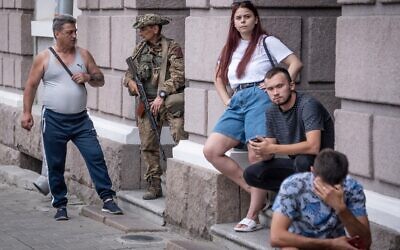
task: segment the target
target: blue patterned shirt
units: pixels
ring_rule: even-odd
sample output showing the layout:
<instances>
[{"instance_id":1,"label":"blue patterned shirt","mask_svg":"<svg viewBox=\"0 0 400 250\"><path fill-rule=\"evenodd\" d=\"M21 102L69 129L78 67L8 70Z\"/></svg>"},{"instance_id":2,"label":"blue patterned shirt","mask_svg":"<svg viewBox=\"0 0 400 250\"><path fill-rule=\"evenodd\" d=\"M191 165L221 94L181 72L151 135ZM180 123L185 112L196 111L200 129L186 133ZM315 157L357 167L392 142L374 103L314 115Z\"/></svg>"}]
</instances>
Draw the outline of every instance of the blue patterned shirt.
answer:
<instances>
[{"instance_id":1,"label":"blue patterned shirt","mask_svg":"<svg viewBox=\"0 0 400 250\"><path fill-rule=\"evenodd\" d=\"M301 235L306 237L319 238L334 238L346 235L344 227L333 208L324 203L313 191L313 184L314 176L311 172L295 174L287 178L282 184L273 206L273 211L278 212L290 218L292 222L289 228L289 232ZM362 186L354 179L349 176L347 176L343 183L344 189L344 198L348 209L357 217L367 215L365 205L365 195Z\"/></svg>"}]
</instances>

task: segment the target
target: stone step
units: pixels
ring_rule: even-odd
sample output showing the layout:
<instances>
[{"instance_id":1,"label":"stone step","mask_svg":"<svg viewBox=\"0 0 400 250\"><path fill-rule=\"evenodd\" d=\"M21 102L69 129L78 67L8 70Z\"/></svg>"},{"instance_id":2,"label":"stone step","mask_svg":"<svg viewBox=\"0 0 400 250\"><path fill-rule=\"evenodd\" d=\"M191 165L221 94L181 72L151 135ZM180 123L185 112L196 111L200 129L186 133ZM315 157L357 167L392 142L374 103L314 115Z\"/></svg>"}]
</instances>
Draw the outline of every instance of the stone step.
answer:
<instances>
[{"instance_id":1,"label":"stone step","mask_svg":"<svg viewBox=\"0 0 400 250\"><path fill-rule=\"evenodd\" d=\"M97 221L125 232L125 233L148 232L163 232L167 231L167 228L156 224L150 221L138 214L133 214L125 213L122 215L114 215L101 211L101 206L89 205L90 206L85 206L81 208L80 214L87 217Z\"/></svg>"},{"instance_id":2,"label":"stone step","mask_svg":"<svg viewBox=\"0 0 400 250\"><path fill-rule=\"evenodd\" d=\"M259 250L274 249L270 246L269 239L269 228L266 227L260 230L252 232L235 232L233 229L236 223L228 223L226 224L214 224L211 228L212 241L217 244L231 250L249 250L247 249Z\"/></svg>"},{"instance_id":3,"label":"stone step","mask_svg":"<svg viewBox=\"0 0 400 250\"><path fill-rule=\"evenodd\" d=\"M143 200L142 197L146 190L130 190L128 191L121 191L117 192L118 204L124 212L128 214L139 215L144 218L158 225L163 226L165 225L164 215L165 207L165 196L154 200Z\"/></svg>"},{"instance_id":4,"label":"stone step","mask_svg":"<svg viewBox=\"0 0 400 250\"><path fill-rule=\"evenodd\" d=\"M14 185L18 187L23 188L27 190L38 190L34 187L33 182L40 176L37 173L30 170L25 169L18 167L20 166L12 165L0 165L0 183L6 183L10 185Z\"/></svg>"}]
</instances>

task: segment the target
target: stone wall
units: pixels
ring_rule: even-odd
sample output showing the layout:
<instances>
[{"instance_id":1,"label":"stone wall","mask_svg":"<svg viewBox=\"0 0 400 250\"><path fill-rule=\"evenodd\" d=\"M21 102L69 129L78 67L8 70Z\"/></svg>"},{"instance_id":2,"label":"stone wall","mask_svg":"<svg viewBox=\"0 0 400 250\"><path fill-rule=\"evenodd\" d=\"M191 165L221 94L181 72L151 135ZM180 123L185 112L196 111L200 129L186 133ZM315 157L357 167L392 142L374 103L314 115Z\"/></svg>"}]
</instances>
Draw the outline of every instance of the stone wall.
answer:
<instances>
[{"instance_id":1,"label":"stone wall","mask_svg":"<svg viewBox=\"0 0 400 250\"><path fill-rule=\"evenodd\" d=\"M30 23L33 17L34 1L32 0L2 0L0 7L0 86L18 89L19 90L23 88L29 72L25 69L30 66L32 62L32 52L33 44L31 35Z\"/></svg>"},{"instance_id":2,"label":"stone wall","mask_svg":"<svg viewBox=\"0 0 400 250\"><path fill-rule=\"evenodd\" d=\"M398 145L400 144L400 135L397 131L400 125L400 90L398 86L400 79L400 52L398 48L400 39L400 1L360 1L342 0L343 15L338 18L337 29L336 60L336 96L341 98L341 109L336 111L336 147L348 155L350 163L350 171L363 183L365 188L389 196L400 198L400 169L397 164L400 160Z\"/></svg>"},{"instance_id":3,"label":"stone wall","mask_svg":"<svg viewBox=\"0 0 400 250\"><path fill-rule=\"evenodd\" d=\"M400 25L400 0L304 0L253 0L259 10L263 26L270 34L278 37L298 55L305 65L298 80L297 89L311 93L321 100L332 114L335 108L336 148L349 156L351 172L370 190L399 199L399 169L395 164L400 160L397 146L400 141L399 135L396 131L400 124L400 93L398 89L400 56L398 48ZM227 35L232 0L179 0L167 1L145 0L76 0L83 14L78 17L78 45L89 49L105 74L106 84L101 88L88 88L88 105L92 112L122 124L134 124L134 100L120 84L126 67L125 58L130 55L134 46L141 39L131 26L137 15L154 12L170 17L172 22L163 29L164 35L176 39L185 50L187 88L185 93L186 99L185 130L189 132L188 145L200 144L195 153L201 158L179 157L168 160L166 216L168 223L178 225L194 234L209 238L209 227L216 223L240 221L247 209L248 196L229 180L207 165L202 158L201 147L224 109L212 82L216 61ZM21 95L32 60L33 42L30 29L34 8L34 0L0 0L0 89ZM17 163L21 152L37 159L42 159L39 127L28 133L19 127L21 104L11 107L0 103L0 157L10 163ZM139 188L143 185L142 175L144 168L140 160L138 143L116 142L105 137L100 139L116 190ZM82 159L74 146L70 145L66 173L71 192L76 193L90 201L97 199Z\"/></svg>"}]
</instances>

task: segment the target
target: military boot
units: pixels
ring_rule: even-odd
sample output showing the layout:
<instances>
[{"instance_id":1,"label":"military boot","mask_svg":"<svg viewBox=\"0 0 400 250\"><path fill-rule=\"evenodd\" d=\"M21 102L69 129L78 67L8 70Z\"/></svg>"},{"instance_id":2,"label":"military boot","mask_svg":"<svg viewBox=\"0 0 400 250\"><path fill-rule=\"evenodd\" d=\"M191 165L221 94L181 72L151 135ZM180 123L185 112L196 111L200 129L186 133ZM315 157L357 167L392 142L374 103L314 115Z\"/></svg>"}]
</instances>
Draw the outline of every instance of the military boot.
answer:
<instances>
[{"instance_id":1,"label":"military boot","mask_svg":"<svg viewBox=\"0 0 400 250\"><path fill-rule=\"evenodd\" d=\"M160 197L162 197L162 193L161 180L160 178L151 178L149 182L149 185L147 191L143 196L142 198L145 200L151 200L156 199Z\"/></svg>"}]
</instances>

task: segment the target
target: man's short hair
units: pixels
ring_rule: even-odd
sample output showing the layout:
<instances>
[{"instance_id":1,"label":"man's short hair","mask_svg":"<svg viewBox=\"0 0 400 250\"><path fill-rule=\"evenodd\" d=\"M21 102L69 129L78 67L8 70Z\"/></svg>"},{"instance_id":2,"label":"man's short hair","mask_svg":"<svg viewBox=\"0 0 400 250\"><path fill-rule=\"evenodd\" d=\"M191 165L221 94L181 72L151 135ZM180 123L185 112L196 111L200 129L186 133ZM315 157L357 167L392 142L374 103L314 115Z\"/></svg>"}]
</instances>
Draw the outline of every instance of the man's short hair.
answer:
<instances>
[{"instance_id":1,"label":"man's short hair","mask_svg":"<svg viewBox=\"0 0 400 250\"><path fill-rule=\"evenodd\" d=\"M316 176L321 176L322 180L331 185L340 184L345 178L348 173L348 159L344 154L334 150L328 148L322 150L317 156L314 162L314 172Z\"/></svg>"},{"instance_id":2,"label":"man's short hair","mask_svg":"<svg viewBox=\"0 0 400 250\"><path fill-rule=\"evenodd\" d=\"M59 15L54 18L53 21L52 30L53 28L53 34L55 34L55 31L59 31L61 30L63 25L66 23L76 24L76 20L73 16L66 14L61 14L63 15Z\"/></svg>"},{"instance_id":3,"label":"man's short hair","mask_svg":"<svg viewBox=\"0 0 400 250\"><path fill-rule=\"evenodd\" d=\"M292 80L291 77L289 73L285 68L279 67L274 67L266 73L265 77L266 79L270 79L277 74L280 73L284 74L286 79L287 79L289 83L293 81Z\"/></svg>"}]
</instances>

